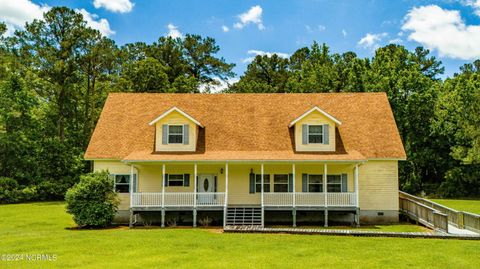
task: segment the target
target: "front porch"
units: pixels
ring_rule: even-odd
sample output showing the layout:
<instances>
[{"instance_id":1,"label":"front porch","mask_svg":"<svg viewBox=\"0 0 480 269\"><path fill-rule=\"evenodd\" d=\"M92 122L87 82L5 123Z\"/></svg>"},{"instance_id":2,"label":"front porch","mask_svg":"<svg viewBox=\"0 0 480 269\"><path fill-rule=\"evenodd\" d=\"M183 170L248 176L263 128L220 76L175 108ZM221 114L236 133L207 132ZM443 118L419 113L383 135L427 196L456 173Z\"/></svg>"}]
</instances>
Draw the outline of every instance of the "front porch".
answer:
<instances>
[{"instance_id":1,"label":"front porch","mask_svg":"<svg viewBox=\"0 0 480 269\"><path fill-rule=\"evenodd\" d=\"M142 212L155 211L161 212L161 225L165 227L165 211L192 211L193 227L197 225L197 211L223 211L223 226L229 223L229 214L239 208L243 208L243 214L250 208L252 212L259 209L258 225L264 226L265 220L265 211L292 211L292 225L296 227L296 211L320 211L324 217L325 226L328 226L328 212L337 211L354 213L354 222L358 225L359 221L358 162L342 163L324 163L226 163L206 164L190 163L174 164L164 163L160 165L140 163L130 164L130 178L134 179L130 187L129 198L130 222L131 226L135 214ZM251 223L258 223L253 218ZM190 185L190 174L193 179ZM185 175L183 178L177 175Z\"/></svg>"}]
</instances>

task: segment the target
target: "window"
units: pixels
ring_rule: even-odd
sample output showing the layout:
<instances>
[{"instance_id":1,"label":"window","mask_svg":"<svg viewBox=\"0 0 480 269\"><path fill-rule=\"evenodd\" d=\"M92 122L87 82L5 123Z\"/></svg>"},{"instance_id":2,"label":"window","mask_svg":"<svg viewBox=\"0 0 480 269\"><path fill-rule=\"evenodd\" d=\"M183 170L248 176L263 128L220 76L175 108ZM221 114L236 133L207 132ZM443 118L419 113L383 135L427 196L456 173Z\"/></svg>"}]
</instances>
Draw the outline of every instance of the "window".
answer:
<instances>
[{"instance_id":1,"label":"window","mask_svg":"<svg viewBox=\"0 0 480 269\"><path fill-rule=\"evenodd\" d=\"M308 192L323 192L323 186L322 175L318 174L316 175L308 175Z\"/></svg>"},{"instance_id":2,"label":"window","mask_svg":"<svg viewBox=\"0 0 480 269\"><path fill-rule=\"evenodd\" d=\"M183 125L169 125L168 128L168 143L171 144L179 144L183 143Z\"/></svg>"},{"instance_id":3,"label":"window","mask_svg":"<svg viewBox=\"0 0 480 269\"><path fill-rule=\"evenodd\" d=\"M341 192L342 188L342 184L341 175L327 175L327 192Z\"/></svg>"},{"instance_id":4,"label":"window","mask_svg":"<svg viewBox=\"0 0 480 269\"><path fill-rule=\"evenodd\" d=\"M264 174L264 192L270 192L270 175L268 174ZM261 174L256 174L255 177L256 184L255 185L256 190L254 190L258 193L261 192Z\"/></svg>"},{"instance_id":5,"label":"window","mask_svg":"<svg viewBox=\"0 0 480 269\"><path fill-rule=\"evenodd\" d=\"M321 125L308 125L308 143L323 143L323 126Z\"/></svg>"},{"instance_id":6,"label":"window","mask_svg":"<svg viewBox=\"0 0 480 269\"><path fill-rule=\"evenodd\" d=\"M184 186L184 175L182 174L169 174L168 179L168 186Z\"/></svg>"},{"instance_id":7,"label":"window","mask_svg":"<svg viewBox=\"0 0 480 269\"><path fill-rule=\"evenodd\" d=\"M277 174L275 175L274 176L274 192L288 192L288 174Z\"/></svg>"},{"instance_id":8,"label":"window","mask_svg":"<svg viewBox=\"0 0 480 269\"><path fill-rule=\"evenodd\" d=\"M114 175L115 185L114 187L116 192L121 193L129 193L130 187L130 175Z\"/></svg>"}]
</instances>

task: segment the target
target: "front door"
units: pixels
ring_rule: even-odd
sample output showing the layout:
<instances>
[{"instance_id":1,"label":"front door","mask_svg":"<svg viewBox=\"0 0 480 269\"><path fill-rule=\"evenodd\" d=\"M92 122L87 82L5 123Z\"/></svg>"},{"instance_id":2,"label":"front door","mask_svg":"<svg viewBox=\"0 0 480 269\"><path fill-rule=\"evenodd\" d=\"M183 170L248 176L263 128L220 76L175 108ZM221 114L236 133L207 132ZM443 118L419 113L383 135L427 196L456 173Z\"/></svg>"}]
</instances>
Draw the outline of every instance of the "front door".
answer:
<instances>
[{"instance_id":1,"label":"front door","mask_svg":"<svg viewBox=\"0 0 480 269\"><path fill-rule=\"evenodd\" d=\"M198 188L198 203L201 204L213 204L215 199L215 193L214 195L215 187L215 177L212 175L199 175L197 184Z\"/></svg>"}]
</instances>

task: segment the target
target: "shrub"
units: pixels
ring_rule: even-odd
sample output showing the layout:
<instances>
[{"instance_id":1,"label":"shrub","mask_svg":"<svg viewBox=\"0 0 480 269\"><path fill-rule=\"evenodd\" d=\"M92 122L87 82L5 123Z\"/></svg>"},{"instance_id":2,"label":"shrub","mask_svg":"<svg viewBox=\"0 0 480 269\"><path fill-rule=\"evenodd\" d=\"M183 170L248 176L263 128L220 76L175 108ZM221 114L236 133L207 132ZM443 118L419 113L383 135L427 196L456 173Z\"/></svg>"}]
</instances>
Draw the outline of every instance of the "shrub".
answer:
<instances>
[{"instance_id":1,"label":"shrub","mask_svg":"<svg viewBox=\"0 0 480 269\"><path fill-rule=\"evenodd\" d=\"M28 186L20 190L20 196L21 201L28 201L37 200L37 187L35 186Z\"/></svg>"},{"instance_id":2,"label":"shrub","mask_svg":"<svg viewBox=\"0 0 480 269\"><path fill-rule=\"evenodd\" d=\"M65 197L65 194L68 189L68 188L72 186L68 184L61 180L46 180L37 184L37 199L42 201L61 200Z\"/></svg>"},{"instance_id":3,"label":"shrub","mask_svg":"<svg viewBox=\"0 0 480 269\"><path fill-rule=\"evenodd\" d=\"M80 177L80 182L68 190L65 197L67 204L67 212L72 215L75 222L81 227L105 227L111 224L118 207L119 200L113 188L114 181L109 177L108 172L104 171L84 175Z\"/></svg>"},{"instance_id":4,"label":"shrub","mask_svg":"<svg viewBox=\"0 0 480 269\"><path fill-rule=\"evenodd\" d=\"M18 185L17 181L11 178L5 177L0 177L0 203L4 204L9 203L14 203L19 201L20 199L20 193L18 189Z\"/></svg>"}]
</instances>

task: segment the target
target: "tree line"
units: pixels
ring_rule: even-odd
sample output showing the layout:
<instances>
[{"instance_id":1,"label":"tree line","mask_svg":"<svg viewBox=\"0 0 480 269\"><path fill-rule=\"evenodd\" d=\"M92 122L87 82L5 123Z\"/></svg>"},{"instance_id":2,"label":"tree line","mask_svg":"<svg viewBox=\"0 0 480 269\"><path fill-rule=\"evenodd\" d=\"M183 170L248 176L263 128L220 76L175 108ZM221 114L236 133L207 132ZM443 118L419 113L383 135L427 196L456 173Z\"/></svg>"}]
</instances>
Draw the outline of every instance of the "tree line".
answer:
<instances>
[{"instance_id":1,"label":"tree line","mask_svg":"<svg viewBox=\"0 0 480 269\"><path fill-rule=\"evenodd\" d=\"M218 56L219 47L213 38L187 34L182 38L161 37L151 44L139 42L117 46L114 41L87 26L81 14L64 7L54 7L40 20L35 20L9 37L3 35L6 31L5 23L0 25L0 169L0 201L63 199L66 190L78 181L80 175L90 170L90 165L82 157L107 95L111 92L149 92L194 93L207 92L221 82L234 77L233 64ZM439 77L444 71L441 62L420 46L412 52L399 45L390 45L377 49L372 58L360 58L353 52L331 53L327 45L314 42L311 46L298 49L288 59L277 56L256 56L238 82L225 89L225 93L266 92L272 93L295 92L309 93L320 92L387 92L409 160L400 163L400 188L415 193L423 192L439 196L480 196L480 60L464 65L453 77L443 80Z\"/></svg>"}]
</instances>

